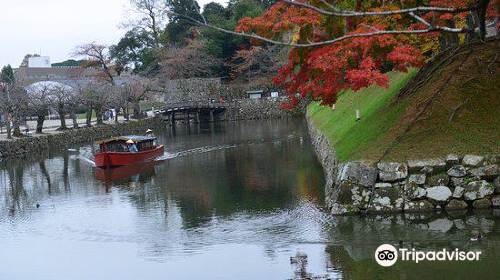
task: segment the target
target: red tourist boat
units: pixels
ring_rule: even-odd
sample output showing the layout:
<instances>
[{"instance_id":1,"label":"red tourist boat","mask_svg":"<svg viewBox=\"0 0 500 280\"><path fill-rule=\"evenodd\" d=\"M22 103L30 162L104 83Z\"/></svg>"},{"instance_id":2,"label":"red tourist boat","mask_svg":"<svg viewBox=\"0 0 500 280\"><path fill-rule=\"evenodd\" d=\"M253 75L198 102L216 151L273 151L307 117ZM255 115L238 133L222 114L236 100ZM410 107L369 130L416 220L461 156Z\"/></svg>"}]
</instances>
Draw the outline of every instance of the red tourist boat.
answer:
<instances>
[{"instance_id":1,"label":"red tourist boat","mask_svg":"<svg viewBox=\"0 0 500 280\"><path fill-rule=\"evenodd\" d=\"M102 168L116 167L128 165L135 163L147 161L153 158L164 154L164 146L155 144L156 137L130 135L128 136L122 136L100 141L99 144L100 151L94 155L95 165Z\"/></svg>"}]
</instances>

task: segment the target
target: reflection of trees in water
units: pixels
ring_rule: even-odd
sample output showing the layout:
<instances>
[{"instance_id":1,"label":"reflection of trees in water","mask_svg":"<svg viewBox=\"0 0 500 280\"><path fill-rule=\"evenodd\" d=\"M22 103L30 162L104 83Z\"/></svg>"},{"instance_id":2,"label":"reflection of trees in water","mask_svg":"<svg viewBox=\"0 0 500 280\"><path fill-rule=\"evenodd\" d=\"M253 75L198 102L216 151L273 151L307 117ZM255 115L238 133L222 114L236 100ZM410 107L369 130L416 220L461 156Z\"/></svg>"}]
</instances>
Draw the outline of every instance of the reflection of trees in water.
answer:
<instances>
[{"instance_id":1,"label":"reflection of trees in water","mask_svg":"<svg viewBox=\"0 0 500 280\"><path fill-rule=\"evenodd\" d=\"M51 195L52 193L52 186L50 176L45 165L45 161L43 160L39 162L39 167L41 171L41 173L45 178L47 185L48 194Z\"/></svg>"},{"instance_id":2,"label":"reflection of trees in water","mask_svg":"<svg viewBox=\"0 0 500 280\"><path fill-rule=\"evenodd\" d=\"M8 187L9 191L6 193L5 200L5 205L8 210L9 215L14 216L16 213L21 211L25 206L29 204L29 198L26 191L23 186L24 168L21 166L15 166L7 170L8 178Z\"/></svg>"},{"instance_id":3,"label":"reflection of trees in water","mask_svg":"<svg viewBox=\"0 0 500 280\"><path fill-rule=\"evenodd\" d=\"M27 155L16 158L12 158L7 161L0 163L0 171L3 177L0 183L0 189L9 190L4 192L2 201L0 201L0 208L9 208L10 213L23 212L28 208L34 208L37 203L41 203L46 197L70 192L72 182L90 182L88 176L88 172L79 173L85 177L80 179L73 170L80 170L82 162L79 161L75 155L74 160L70 160L71 154L65 149L57 151L43 150L39 153Z\"/></svg>"},{"instance_id":4,"label":"reflection of trees in water","mask_svg":"<svg viewBox=\"0 0 500 280\"><path fill-rule=\"evenodd\" d=\"M186 227L196 227L207 221L212 215L221 216L229 216L240 211L271 211L288 207L299 197L311 197L318 201L322 202L323 174L311 149L302 147L303 143L297 136L288 137L295 129L278 125L269 127L259 124L254 131L252 124L248 128L241 125L230 127L231 133L225 134L207 134L202 130L201 134L197 134L188 139L178 136L182 140L189 141L184 145L189 147L190 142L198 147L204 143L234 144L238 147L213 152L190 155L167 161L160 167L156 179L162 183L160 192L169 192L179 205ZM174 143L180 139L176 138L170 141ZM280 143L276 148L275 140ZM234 126L230 122L227 126Z\"/></svg>"}]
</instances>

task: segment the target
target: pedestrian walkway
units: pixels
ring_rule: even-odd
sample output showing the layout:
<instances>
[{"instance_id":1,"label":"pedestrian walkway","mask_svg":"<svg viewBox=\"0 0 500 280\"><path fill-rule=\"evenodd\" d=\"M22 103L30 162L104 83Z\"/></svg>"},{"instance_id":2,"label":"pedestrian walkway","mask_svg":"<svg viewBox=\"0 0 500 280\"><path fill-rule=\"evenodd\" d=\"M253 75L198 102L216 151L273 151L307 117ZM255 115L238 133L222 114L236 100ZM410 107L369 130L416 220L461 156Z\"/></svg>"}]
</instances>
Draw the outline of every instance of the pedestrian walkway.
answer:
<instances>
[{"instance_id":1,"label":"pedestrian walkway","mask_svg":"<svg viewBox=\"0 0 500 280\"><path fill-rule=\"evenodd\" d=\"M26 126L27 124L28 128L29 126L30 136L35 137L45 134L59 133L60 131L56 130L60 127L61 123L59 119L54 119L50 120L45 120L43 128L43 134L35 134L37 124L36 119L32 121L28 120L25 125L21 125L21 130L23 134L25 134ZM0 136L0 141L8 140L6 130L3 126ZM86 127L86 119L77 119L77 124L78 122L79 127ZM69 129L73 127L73 119L66 119L66 125ZM116 120L112 120L104 121L104 123L109 124L114 124ZM91 123L92 125L96 125L97 121L97 118L92 118ZM119 123L125 122L125 119L121 116L119 116ZM130 120L133 121L135 120Z\"/></svg>"}]
</instances>

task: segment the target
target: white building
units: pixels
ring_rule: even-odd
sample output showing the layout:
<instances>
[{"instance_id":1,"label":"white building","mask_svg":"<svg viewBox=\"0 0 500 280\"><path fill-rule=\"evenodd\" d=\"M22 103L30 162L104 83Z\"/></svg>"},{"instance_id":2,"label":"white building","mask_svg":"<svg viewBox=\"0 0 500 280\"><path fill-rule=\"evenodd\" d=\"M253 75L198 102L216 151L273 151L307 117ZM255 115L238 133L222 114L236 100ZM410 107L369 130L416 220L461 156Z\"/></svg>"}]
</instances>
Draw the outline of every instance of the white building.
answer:
<instances>
[{"instance_id":1,"label":"white building","mask_svg":"<svg viewBox=\"0 0 500 280\"><path fill-rule=\"evenodd\" d=\"M28 67L35 68L51 68L51 64L50 57L48 56L41 56L39 57L30 57L28 61Z\"/></svg>"}]
</instances>

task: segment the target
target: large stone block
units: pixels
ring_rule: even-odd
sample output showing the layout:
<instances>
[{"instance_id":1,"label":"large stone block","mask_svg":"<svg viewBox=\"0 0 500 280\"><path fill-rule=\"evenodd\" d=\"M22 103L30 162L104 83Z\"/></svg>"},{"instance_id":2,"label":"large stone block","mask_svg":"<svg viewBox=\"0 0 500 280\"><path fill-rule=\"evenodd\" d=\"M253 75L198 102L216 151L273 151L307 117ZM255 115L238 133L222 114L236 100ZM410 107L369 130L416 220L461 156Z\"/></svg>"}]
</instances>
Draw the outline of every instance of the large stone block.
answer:
<instances>
[{"instance_id":1,"label":"large stone block","mask_svg":"<svg viewBox=\"0 0 500 280\"><path fill-rule=\"evenodd\" d=\"M492 197L491 200L493 207L498 208L500 208L500 195L496 195Z\"/></svg>"},{"instance_id":2,"label":"large stone block","mask_svg":"<svg viewBox=\"0 0 500 280\"><path fill-rule=\"evenodd\" d=\"M464 195L465 200L467 201L471 201L484 198L494 193L494 189L493 185L490 184L483 180L479 181L475 181L471 182L465 186Z\"/></svg>"},{"instance_id":3,"label":"large stone block","mask_svg":"<svg viewBox=\"0 0 500 280\"><path fill-rule=\"evenodd\" d=\"M460 160L460 157L456 154L450 154L446 156L445 160L448 166L451 166L459 164Z\"/></svg>"},{"instance_id":4,"label":"large stone block","mask_svg":"<svg viewBox=\"0 0 500 280\"><path fill-rule=\"evenodd\" d=\"M448 187L444 186L436 186L427 189L427 197L431 203L432 202L435 205L444 205L451 198L452 194L451 190Z\"/></svg>"},{"instance_id":5,"label":"large stone block","mask_svg":"<svg viewBox=\"0 0 500 280\"><path fill-rule=\"evenodd\" d=\"M472 155L465 155L463 159L462 158L462 163L467 166L476 167L480 166L484 161L484 157L480 156Z\"/></svg>"},{"instance_id":6,"label":"large stone block","mask_svg":"<svg viewBox=\"0 0 500 280\"><path fill-rule=\"evenodd\" d=\"M466 182L465 178L462 178L452 177L451 176L450 181L451 186L457 187L458 186L462 186Z\"/></svg>"},{"instance_id":7,"label":"large stone block","mask_svg":"<svg viewBox=\"0 0 500 280\"><path fill-rule=\"evenodd\" d=\"M376 165L379 170L379 177L381 181L388 182L392 182L396 181L403 180L408 176L408 167L406 163L388 162L380 162Z\"/></svg>"},{"instance_id":8,"label":"large stone block","mask_svg":"<svg viewBox=\"0 0 500 280\"><path fill-rule=\"evenodd\" d=\"M406 184L405 187L405 194L407 199L412 200L419 199L425 197L427 193L427 191L423 188L415 184Z\"/></svg>"},{"instance_id":9,"label":"large stone block","mask_svg":"<svg viewBox=\"0 0 500 280\"><path fill-rule=\"evenodd\" d=\"M340 165L337 172L335 183L339 186L342 181L348 181L358 185L371 188L375 184L377 177L378 170L366 164L359 162L348 162Z\"/></svg>"},{"instance_id":10,"label":"large stone block","mask_svg":"<svg viewBox=\"0 0 500 280\"><path fill-rule=\"evenodd\" d=\"M469 175L476 178L488 180L492 180L494 179L500 174L499 169L497 164L492 164L494 165L489 165L469 170Z\"/></svg>"},{"instance_id":11,"label":"large stone block","mask_svg":"<svg viewBox=\"0 0 500 280\"><path fill-rule=\"evenodd\" d=\"M490 208L492 206L492 202L488 199L486 198L482 198L484 199L479 199L474 201L472 205L474 207L472 208L479 209Z\"/></svg>"},{"instance_id":12,"label":"large stone block","mask_svg":"<svg viewBox=\"0 0 500 280\"><path fill-rule=\"evenodd\" d=\"M453 198L462 198L463 194L465 190L465 188L460 186L459 186L455 187L455 188L453 192Z\"/></svg>"},{"instance_id":13,"label":"large stone block","mask_svg":"<svg viewBox=\"0 0 500 280\"><path fill-rule=\"evenodd\" d=\"M443 159L439 158L435 158L431 159L425 159L409 160L408 163L408 167L410 172L419 172L423 169L426 168L430 168L434 171L432 172L444 171L446 168L446 163Z\"/></svg>"},{"instance_id":14,"label":"large stone block","mask_svg":"<svg viewBox=\"0 0 500 280\"><path fill-rule=\"evenodd\" d=\"M404 200L403 193L400 188L396 188L392 187L393 188L385 188L375 189L373 199L371 204L368 209L369 211L374 212L389 212L402 211L403 209Z\"/></svg>"},{"instance_id":15,"label":"large stone block","mask_svg":"<svg viewBox=\"0 0 500 280\"><path fill-rule=\"evenodd\" d=\"M435 206L433 204L426 200L422 200L418 201L408 201L404 203L404 211L406 212L410 212L429 211L433 211L435 210Z\"/></svg>"},{"instance_id":16,"label":"large stone block","mask_svg":"<svg viewBox=\"0 0 500 280\"><path fill-rule=\"evenodd\" d=\"M331 205L331 210L330 208L332 214L339 214L356 213L367 208L371 195L371 191L359 185L354 184L348 181L344 181L341 185L338 186L336 198L332 201L327 201L327 205ZM332 199L327 197L327 200Z\"/></svg>"},{"instance_id":17,"label":"large stone block","mask_svg":"<svg viewBox=\"0 0 500 280\"><path fill-rule=\"evenodd\" d=\"M426 181L426 175L424 174L413 174L409 176L408 183L411 184L424 185Z\"/></svg>"},{"instance_id":18,"label":"large stone block","mask_svg":"<svg viewBox=\"0 0 500 280\"><path fill-rule=\"evenodd\" d=\"M467 175L467 171L465 167L461 165L456 165L452 167L447 171L447 174L452 177L464 177Z\"/></svg>"},{"instance_id":19,"label":"large stone block","mask_svg":"<svg viewBox=\"0 0 500 280\"><path fill-rule=\"evenodd\" d=\"M500 164L500 154L494 154L492 155L487 155L486 154L484 163L487 165L498 164Z\"/></svg>"},{"instance_id":20,"label":"large stone block","mask_svg":"<svg viewBox=\"0 0 500 280\"><path fill-rule=\"evenodd\" d=\"M453 199L446 205L445 209L448 210L459 210L466 209L468 206L466 202L462 200Z\"/></svg>"}]
</instances>

